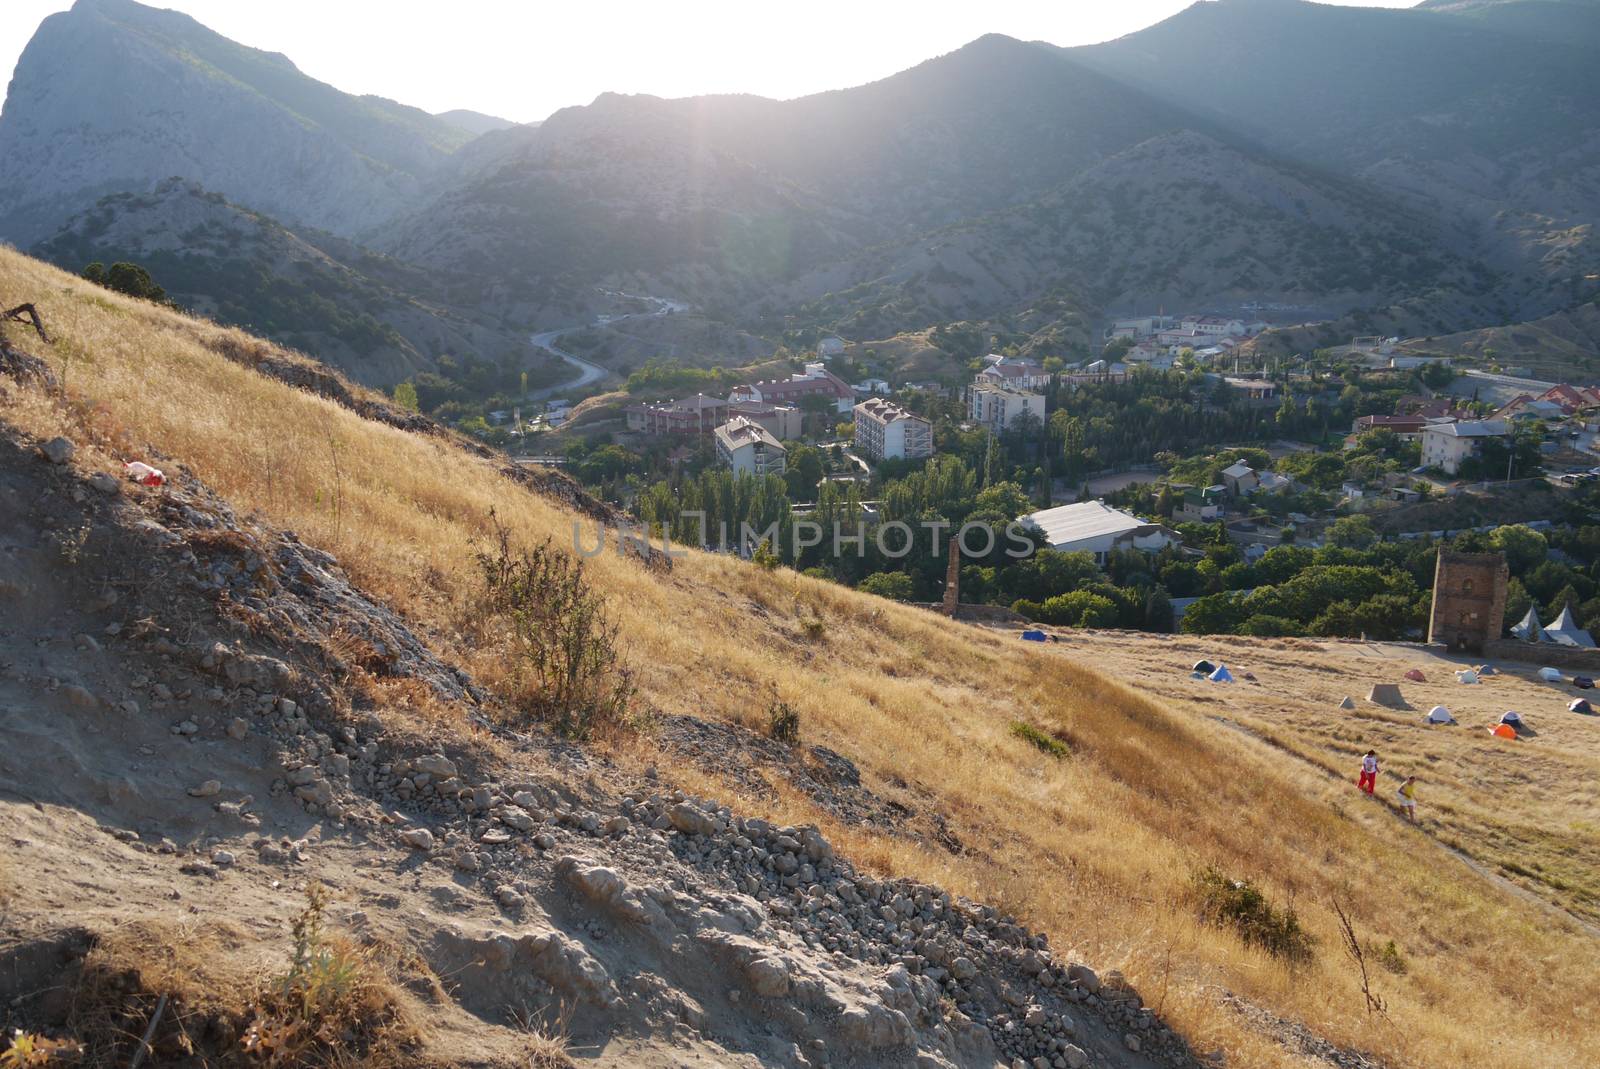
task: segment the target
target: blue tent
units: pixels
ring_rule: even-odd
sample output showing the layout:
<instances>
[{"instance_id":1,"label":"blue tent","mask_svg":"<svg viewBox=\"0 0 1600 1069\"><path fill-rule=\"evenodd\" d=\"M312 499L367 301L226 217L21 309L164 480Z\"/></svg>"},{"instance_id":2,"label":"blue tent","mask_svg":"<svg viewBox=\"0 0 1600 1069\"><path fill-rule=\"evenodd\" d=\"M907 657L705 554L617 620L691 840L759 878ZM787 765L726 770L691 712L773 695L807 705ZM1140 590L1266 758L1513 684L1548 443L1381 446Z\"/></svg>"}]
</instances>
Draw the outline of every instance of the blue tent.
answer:
<instances>
[{"instance_id":1,"label":"blue tent","mask_svg":"<svg viewBox=\"0 0 1600 1069\"><path fill-rule=\"evenodd\" d=\"M1026 630L1021 633L1021 638L1028 641L1043 642L1047 640L1046 634L1040 630Z\"/></svg>"},{"instance_id":2,"label":"blue tent","mask_svg":"<svg viewBox=\"0 0 1600 1069\"><path fill-rule=\"evenodd\" d=\"M1220 665L1208 676L1209 680L1216 682L1234 682L1234 678L1225 665Z\"/></svg>"}]
</instances>

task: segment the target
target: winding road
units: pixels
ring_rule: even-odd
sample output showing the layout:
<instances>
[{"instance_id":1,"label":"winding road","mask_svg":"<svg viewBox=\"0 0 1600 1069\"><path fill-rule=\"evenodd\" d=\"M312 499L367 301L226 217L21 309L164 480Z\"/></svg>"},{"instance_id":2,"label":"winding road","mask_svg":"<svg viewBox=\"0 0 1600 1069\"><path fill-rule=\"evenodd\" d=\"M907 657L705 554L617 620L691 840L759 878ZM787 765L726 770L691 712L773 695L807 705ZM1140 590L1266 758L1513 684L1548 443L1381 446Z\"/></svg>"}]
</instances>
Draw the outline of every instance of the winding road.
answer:
<instances>
[{"instance_id":1,"label":"winding road","mask_svg":"<svg viewBox=\"0 0 1600 1069\"><path fill-rule=\"evenodd\" d=\"M688 305L671 299L606 291L612 296L648 302L657 308L652 312L627 314L596 321L588 326L576 326L561 328L532 335L529 342L536 348L542 349L566 362L578 371L577 377L561 384L528 392L525 400L542 400L564 392L580 389L603 379L613 373L609 369L560 349L556 343L562 336L592 327L604 327L630 320L654 318L687 311Z\"/></svg>"},{"instance_id":2,"label":"winding road","mask_svg":"<svg viewBox=\"0 0 1600 1069\"><path fill-rule=\"evenodd\" d=\"M582 388L602 379L611 373L608 369L567 352L557 347L556 341L564 335L587 328L579 327L568 327L532 335L529 340L533 346L546 351L566 362L578 371L577 377L561 384L532 391L526 395L528 400L542 400L563 392Z\"/></svg>"}]
</instances>

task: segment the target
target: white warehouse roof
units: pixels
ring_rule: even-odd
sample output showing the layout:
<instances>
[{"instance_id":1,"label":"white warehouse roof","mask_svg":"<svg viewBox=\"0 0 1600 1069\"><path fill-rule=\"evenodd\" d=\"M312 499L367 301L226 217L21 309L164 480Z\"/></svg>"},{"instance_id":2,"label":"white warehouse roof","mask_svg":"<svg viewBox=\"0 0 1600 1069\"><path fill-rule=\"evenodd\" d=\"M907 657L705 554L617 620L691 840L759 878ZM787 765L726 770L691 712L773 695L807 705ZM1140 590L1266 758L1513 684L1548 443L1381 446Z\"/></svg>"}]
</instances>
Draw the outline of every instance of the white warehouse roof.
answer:
<instances>
[{"instance_id":1,"label":"white warehouse roof","mask_svg":"<svg viewBox=\"0 0 1600 1069\"><path fill-rule=\"evenodd\" d=\"M1054 507L1023 516L1020 522L1037 527L1045 534L1048 544L1056 546L1121 534L1157 525L1151 524L1129 513L1110 507L1100 501L1090 501Z\"/></svg>"}]
</instances>

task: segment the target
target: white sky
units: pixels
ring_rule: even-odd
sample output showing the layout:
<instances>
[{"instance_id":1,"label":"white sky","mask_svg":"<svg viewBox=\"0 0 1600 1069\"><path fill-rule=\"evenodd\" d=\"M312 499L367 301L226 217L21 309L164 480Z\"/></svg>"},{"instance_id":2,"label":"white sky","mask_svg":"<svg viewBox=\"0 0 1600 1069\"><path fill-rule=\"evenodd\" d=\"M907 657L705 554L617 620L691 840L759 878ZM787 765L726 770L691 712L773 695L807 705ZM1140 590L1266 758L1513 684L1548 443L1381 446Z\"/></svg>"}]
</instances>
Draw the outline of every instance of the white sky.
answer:
<instances>
[{"instance_id":1,"label":"white sky","mask_svg":"<svg viewBox=\"0 0 1600 1069\"><path fill-rule=\"evenodd\" d=\"M542 119L560 107L587 103L603 91L674 96L743 91L782 99L872 81L944 53L989 32L1069 46L1112 39L1161 20L1187 7L1190 0L793 0L351 0L154 0L155 5L179 9L234 41L288 55L304 72L348 92L378 94L434 111L465 107L519 121ZM70 0L3 0L5 33L0 36L0 71L7 80L32 30L47 14L70 7ZM1365 6L1408 7L1416 0L1347 0Z\"/></svg>"}]
</instances>

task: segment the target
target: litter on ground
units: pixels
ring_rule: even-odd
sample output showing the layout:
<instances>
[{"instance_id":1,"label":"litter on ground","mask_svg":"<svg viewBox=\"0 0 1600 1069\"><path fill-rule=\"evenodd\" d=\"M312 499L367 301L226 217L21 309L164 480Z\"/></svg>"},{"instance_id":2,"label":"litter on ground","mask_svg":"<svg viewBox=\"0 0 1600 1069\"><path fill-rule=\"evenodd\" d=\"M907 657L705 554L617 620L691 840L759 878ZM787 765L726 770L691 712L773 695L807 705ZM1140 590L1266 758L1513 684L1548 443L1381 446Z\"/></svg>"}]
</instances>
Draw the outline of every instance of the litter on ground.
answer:
<instances>
[{"instance_id":1,"label":"litter on ground","mask_svg":"<svg viewBox=\"0 0 1600 1069\"><path fill-rule=\"evenodd\" d=\"M130 480L141 485L150 486L162 486L165 482L164 472L142 462L135 461L125 464L125 474Z\"/></svg>"}]
</instances>

